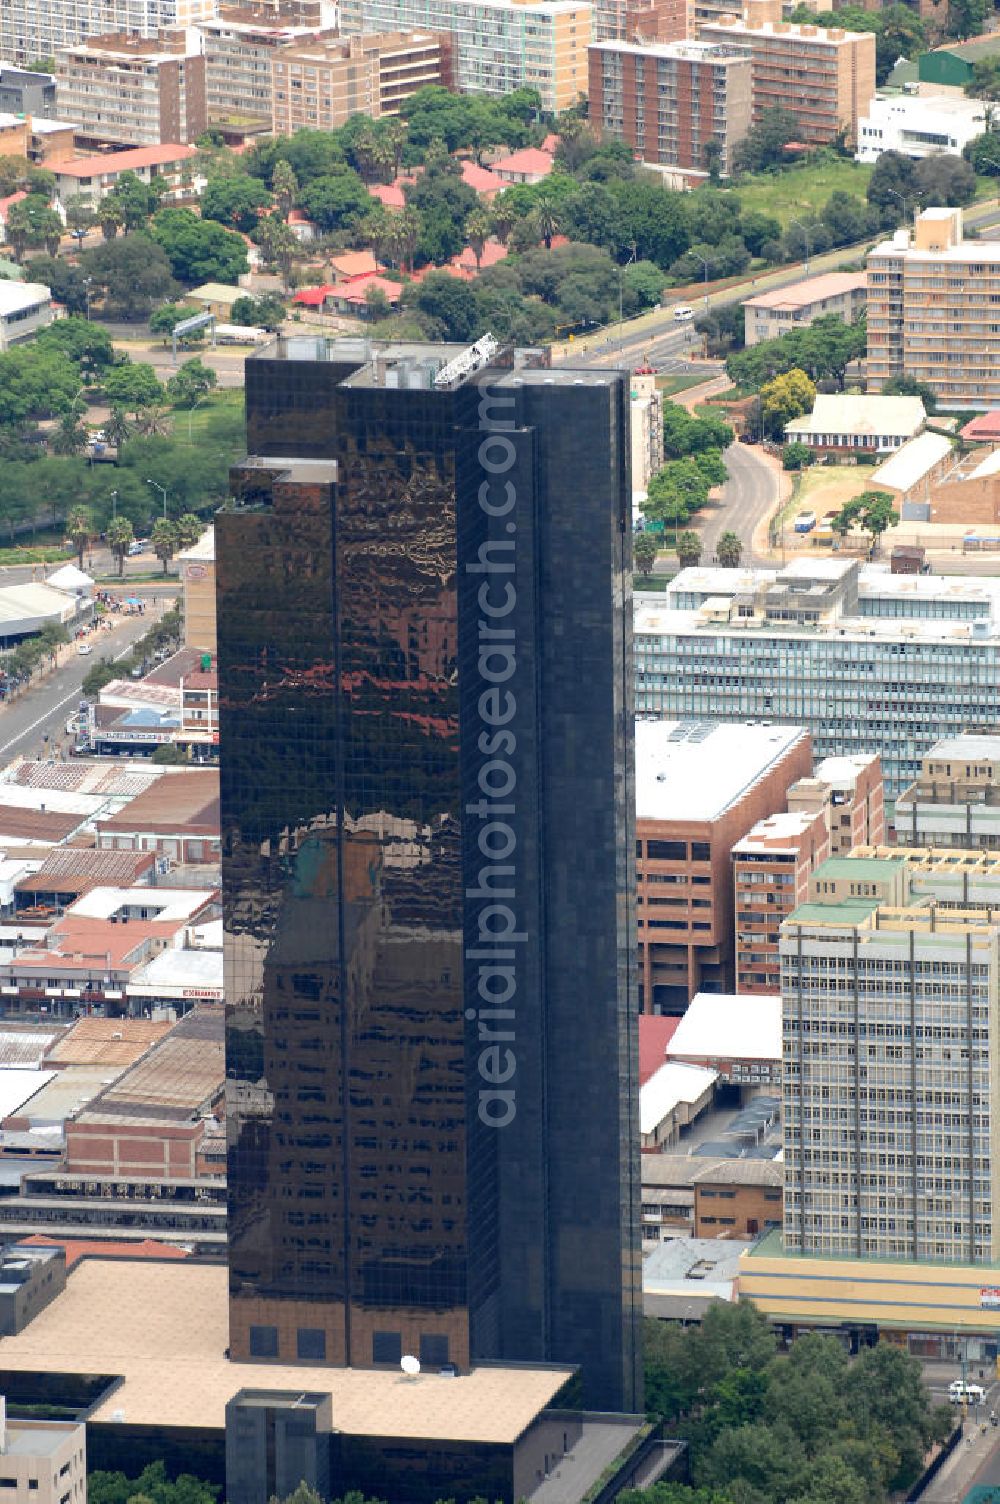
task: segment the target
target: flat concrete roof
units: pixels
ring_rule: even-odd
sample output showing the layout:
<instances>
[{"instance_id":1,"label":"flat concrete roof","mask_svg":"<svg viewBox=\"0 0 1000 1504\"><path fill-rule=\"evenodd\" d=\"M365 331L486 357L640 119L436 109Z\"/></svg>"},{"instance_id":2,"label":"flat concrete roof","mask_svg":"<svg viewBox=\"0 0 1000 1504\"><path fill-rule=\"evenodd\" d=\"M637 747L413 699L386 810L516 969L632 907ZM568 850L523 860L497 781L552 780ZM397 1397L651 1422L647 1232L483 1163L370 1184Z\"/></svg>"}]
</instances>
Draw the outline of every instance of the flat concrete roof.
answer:
<instances>
[{"instance_id":1,"label":"flat concrete roof","mask_svg":"<svg viewBox=\"0 0 1000 1504\"><path fill-rule=\"evenodd\" d=\"M781 997L776 995L714 994L699 992L691 1001L667 1048L667 1056L672 1059L695 1058L708 1059L781 1061Z\"/></svg>"},{"instance_id":2,"label":"flat concrete roof","mask_svg":"<svg viewBox=\"0 0 1000 1504\"><path fill-rule=\"evenodd\" d=\"M641 820L707 821L717 819L752 788L806 733L802 727L754 723L721 723L708 720L638 720L635 727L636 795L636 817Z\"/></svg>"},{"instance_id":3,"label":"flat concrete roof","mask_svg":"<svg viewBox=\"0 0 1000 1504\"><path fill-rule=\"evenodd\" d=\"M228 1273L223 1264L85 1259L74 1269L64 1289L19 1335L0 1338L0 1370L117 1375L125 1381L90 1416L94 1422L110 1422L115 1412L123 1410L126 1425L225 1429L225 1403L242 1388L283 1389L330 1394L336 1429L349 1434L513 1444L571 1376L571 1369L485 1366L451 1379L428 1373L412 1381L396 1371L228 1362L223 1353L228 1345Z\"/></svg>"}]
</instances>

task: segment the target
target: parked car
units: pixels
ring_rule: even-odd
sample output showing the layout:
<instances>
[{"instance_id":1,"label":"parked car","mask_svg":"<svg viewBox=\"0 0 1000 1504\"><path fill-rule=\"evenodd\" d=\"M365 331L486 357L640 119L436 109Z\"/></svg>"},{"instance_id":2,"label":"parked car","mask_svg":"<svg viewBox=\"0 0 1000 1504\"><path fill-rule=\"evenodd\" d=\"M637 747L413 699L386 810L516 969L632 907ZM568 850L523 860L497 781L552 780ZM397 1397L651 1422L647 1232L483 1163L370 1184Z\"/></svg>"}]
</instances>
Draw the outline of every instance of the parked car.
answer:
<instances>
[{"instance_id":1,"label":"parked car","mask_svg":"<svg viewBox=\"0 0 1000 1504\"><path fill-rule=\"evenodd\" d=\"M675 322L689 322L693 320L695 316L693 308L688 305L677 305L673 311L673 318Z\"/></svg>"},{"instance_id":2,"label":"parked car","mask_svg":"<svg viewBox=\"0 0 1000 1504\"><path fill-rule=\"evenodd\" d=\"M83 642L78 642L76 651L78 655L83 656L89 655L93 652L93 648L89 643Z\"/></svg>"}]
</instances>

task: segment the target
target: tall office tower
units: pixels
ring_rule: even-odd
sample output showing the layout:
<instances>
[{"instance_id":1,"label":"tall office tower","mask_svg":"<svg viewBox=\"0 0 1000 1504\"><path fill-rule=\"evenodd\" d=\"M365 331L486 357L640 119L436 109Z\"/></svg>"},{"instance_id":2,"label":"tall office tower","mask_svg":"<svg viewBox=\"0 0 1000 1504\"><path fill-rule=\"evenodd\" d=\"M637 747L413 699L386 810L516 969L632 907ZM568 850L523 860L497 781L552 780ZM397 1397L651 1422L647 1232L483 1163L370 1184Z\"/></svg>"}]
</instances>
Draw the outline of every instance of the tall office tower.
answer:
<instances>
[{"instance_id":1,"label":"tall office tower","mask_svg":"<svg viewBox=\"0 0 1000 1504\"><path fill-rule=\"evenodd\" d=\"M637 1126L628 402L624 373L538 369L479 347L400 345L369 354L362 341L285 340L247 362L249 461L235 475L235 506L217 522L224 877L227 941L231 1354L378 1366L411 1354L436 1367L492 1359L578 1362L588 1407L631 1410L640 1404Z\"/></svg>"},{"instance_id":2,"label":"tall office tower","mask_svg":"<svg viewBox=\"0 0 1000 1504\"><path fill-rule=\"evenodd\" d=\"M811 898L782 925L780 945L783 1024L785 1172L784 1242L789 1253L988 1263L998 1258L996 1106L1000 1092L997 1015L1000 934L994 904L980 896L940 905L933 894L955 890L932 870L921 874L922 895L907 890L905 859L835 858L815 871ZM980 885L997 884L984 870Z\"/></svg>"}]
</instances>

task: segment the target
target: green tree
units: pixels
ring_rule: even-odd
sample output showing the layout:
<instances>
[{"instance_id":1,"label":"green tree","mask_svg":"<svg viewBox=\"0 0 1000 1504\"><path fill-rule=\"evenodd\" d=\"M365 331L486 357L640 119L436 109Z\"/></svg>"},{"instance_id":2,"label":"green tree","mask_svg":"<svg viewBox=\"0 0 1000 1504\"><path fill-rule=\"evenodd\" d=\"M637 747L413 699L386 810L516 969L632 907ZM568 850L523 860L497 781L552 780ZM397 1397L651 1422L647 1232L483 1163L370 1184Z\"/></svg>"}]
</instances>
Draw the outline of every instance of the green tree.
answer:
<instances>
[{"instance_id":1,"label":"green tree","mask_svg":"<svg viewBox=\"0 0 1000 1504\"><path fill-rule=\"evenodd\" d=\"M70 232L81 236L97 224L97 216L91 204L80 196L76 195L67 200L64 205L64 210L66 217L66 227Z\"/></svg>"},{"instance_id":2,"label":"green tree","mask_svg":"<svg viewBox=\"0 0 1000 1504\"><path fill-rule=\"evenodd\" d=\"M737 145L733 154L734 170L738 173L757 172L785 164L788 160L785 148L788 143L794 140L802 133L796 116L784 109L773 108L764 111L760 119Z\"/></svg>"},{"instance_id":3,"label":"green tree","mask_svg":"<svg viewBox=\"0 0 1000 1504\"><path fill-rule=\"evenodd\" d=\"M676 550L681 568L696 566L700 561L702 553L702 543L698 534L690 530L685 530L678 535L676 542Z\"/></svg>"},{"instance_id":4,"label":"green tree","mask_svg":"<svg viewBox=\"0 0 1000 1504\"><path fill-rule=\"evenodd\" d=\"M789 371L777 376L761 388L761 405L764 424L767 431L772 437L781 437L788 422L812 410L816 395L816 387L804 371L794 368Z\"/></svg>"},{"instance_id":5,"label":"green tree","mask_svg":"<svg viewBox=\"0 0 1000 1504\"><path fill-rule=\"evenodd\" d=\"M82 453L88 443L88 431L81 422L78 412L74 409L62 415L52 436L51 444L54 455L70 456Z\"/></svg>"},{"instance_id":6,"label":"green tree","mask_svg":"<svg viewBox=\"0 0 1000 1504\"><path fill-rule=\"evenodd\" d=\"M195 286L211 280L233 285L247 269L246 248L241 237L213 221L201 219L188 209L168 208L159 211L153 218L151 234L155 242L165 254L173 276L184 285Z\"/></svg>"},{"instance_id":7,"label":"green tree","mask_svg":"<svg viewBox=\"0 0 1000 1504\"><path fill-rule=\"evenodd\" d=\"M232 230L248 234L258 222L260 211L272 205L272 196L259 180L243 173L210 178L203 192L200 202L202 217L219 223Z\"/></svg>"},{"instance_id":8,"label":"green tree","mask_svg":"<svg viewBox=\"0 0 1000 1504\"><path fill-rule=\"evenodd\" d=\"M271 181L271 187L280 213L286 217L294 203L299 189L299 184L294 168L286 160L279 160L275 165Z\"/></svg>"},{"instance_id":9,"label":"green tree","mask_svg":"<svg viewBox=\"0 0 1000 1504\"><path fill-rule=\"evenodd\" d=\"M113 240L85 251L80 258L82 274L91 280L93 297L102 302L105 317L135 321L148 317L153 307L172 296L177 291L168 259L160 246L141 233L134 233L122 242Z\"/></svg>"},{"instance_id":10,"label":"green tree","mask_svg":"<svg viewBox=\"0 0 1000 1504\"><path fill-rule=\"evenodd\" d=\"M276 215L269 215L260 220L251 237L258 246L266 264L278 270L287 290L294 261L300 249L298 242L286 223Z\"/></svg>"},{"instance_id":11,"label":"green tree","mask_svg":"<svg viewBox=\"0 0 1000 1504\"><path fill-rule=\"evenodd\" d=\"M972 97L993 100L1000 100L1000 58L988 57L983 59L973 61L971 81L965 86L965 93Z\"/></svg>"},{"instance_id":12,"label":"green tree","mask_svg":"<svg viewBox=\"0 0 1000 1504\"><path fill-rule=\"evenodd\" d=\"M315 179L299 190L298 205L323 233L354 229L371 209L372 199L358 174L345 167L335 173Z\"/></svg>"},{"instance_id":13,"label":"green tree","mask_svg":"<svg viewBox=\"0 0 1000 1504\"><path fill-rule=\"evenodd\" d=\"M26 278L49 287L55 300L63 305L69 315L83 315L87 309L87 289L81 269L58 256L45 255L26 257L23 263Z\"/></svg>"},{"instance_id":14,"label":"green tree","mask_svg":"<svg viewBox=\"0 0 1000 1504\"><path fill-rule=\"evenodd\" d=\"M178 549L183 550L191 548L200 538L205 529L202 519L189 511L183 514L176 523L178 543Z\"/></svg>"},{"instance_id":15,"label":"green tree","mask_svg":"<svg viewBox=\"0 0 1000 1504\"><path fill-rule=\"evenodd\" d=\"M718 560L723 567L734 568L739 566L742 555L742 542L737 533L727 529L720 535L716 549Z\"/></svg>"},{"instance_id":16,"label":"green tree","mask_svg":"<svg viewBox=\"0 0 1000 1504\"><path fill-rule=\"evenodd\" d=\"M138 417L143 408L163 402L164 389L152 366L142 363L129 363L113 367L104 378L104 392L109 404L116 405L134 413Z\"/></svg>"},{"instance_id":17,"label":"green tree","mask_svg":"<svg viewBox=\"0 0 1000 1504\"><path fill-rule=\"evenodd\" d=\"M130 547L135 540L135 535L131 521L127 518L119 516L110 523L106 531L106 540L112 555L117 561L119 578L124 576L124 564Z\"/></svg>"},{"instance_id":18,"label":"green tree","mask_svg":"<svg viewBox=\"0 0 1000 1504\"><path fill-rule=\"evenodd\" d=\"M484 249L491 232L491 220L488 212L483 207L478 207L470 212L465 221L464 230L467 241L475 257L477 272L480 270Z\"/></svg>"},{"instance_id":19,"label":"green tree","mask_svg":"<svg viewBox=\"0 0 1000 1504\"><path fill-rule=\"evenodd\" d=\"M26 198L10 205L7 213L6 228L7 239L16 257L20 260L28 249L46 250L49 255L55 256L63 230L62 220L41 195L29 194Z\"/></svg>"},{"instance_id":20,"label":"green tree","mask_svg":"<svg viewBox=\"0 0 1000 1504\"><path fill-rule=\"evenodd\" d=\"M936 411L937 401L936 395L931 387L915 378L903 375L892 378L881 387L883 395L917 396L922 400L926 414L931 415Z\"/></svg>"},{"instance_id":21,"label":"green tree","mask_svg":"<svg viewBox=\"0 0 1000 1504\"><path fill-rule=\"evenodd\" d=\"M69 515L66 526L66 541L77 552L78 567L82 570L85 550L94 534L93 523L87 511L82 508L76 508Z\"/></svg>"},{"instance_id":22,"label":"green tree","mask_svg":"<svg viewBox=\"0 0 1000 1504\"><path fill-rule=\"evenodd\" d=\"M165 303L153 311L149 319L149 326L152 333L166 336L172 333L177 324L199 313L201 309L196 304Z\"/></svg>"},{"instance_id":23,"label":"green tree","mask_svg":"<svg viewBox=\"0 0 1000 1504\"><path fill-rule=\"evenodd\" d=\"M168 566L178 547L178 530L175 522L168 518L158 517L154 523L151 536L151 540L153 552L162 561L164 577L168 572Z\"/></svg>"},{"instance_id":24,"label":"green tree","mask_svg":"<svg viewBox=\"0 0 1000 1504\"><path fill-rule=\"evenodd\" d=\"M432 272L421 282L412 301L429 338L467 343L477 336L479 315L475 296L468 284L445 273Z\"/></svg>"},{"instance_id":25,"label":"green tree","mask_svg":"<svg viewBox=\"0 0 1000 1504\"><path fill-rule=\"evenodd\" d=\"M894 499L890 493L878 491L866 491L861 498L860 520L872 539L871 552L873 556L877 552L881 536L888 528L897 524L900 516L893 506Z\"/></svg>"},{"instance_id":26,"label":"green tree","mask_svg":"<svg viewBox=\"0 0 1000 1504\"><path fill-rule=\"evenodd\" d=\"M102 234L105 241L112 241L117 237L118 231L124 224L124 211L119 201L112 194L107 194L99 201L97 212Z\"/></svg>"},{"instance_id":27,"label":"green tree","mask_svg":"<svg viewBox=\"0 0 1000 1504\"><path fill-rule=\"evenodd\" d=\"M111 406L110 415L104 426L108 442L115 445L119 452L131 436L132 430L123 407L116 404Z\"/></svg>"},{"instance_id":28,"label":"green tree","mask_svg":"<svg viewBox=\"0 0 1000 1504\"><path fill-rule=\"evenodd\" d=\"M193 408L197 402L216 386L218 377L214 370L206 366L197 356L183 364L167 383L166 388L167 395L174 406L182 408Z\"/></svg>"},{"instance_id":29,"label":"green tree","mask_svg":"<svg viewBox=\"0 0 1000 1504\"><path fill-rule=\"evenodd\" d=\"M812 464L815 457L813 452L808 445L796 440L784 446L782 452L782 466L787 471L797 471L807 467Z\"/></svg>"},{"instance_id":30,"label":"green tree","mask_svg":"<svg viewBox=\"0 0 1000 1504\"><path fill-rule=\"evenodd\" d=\"M130 170L120 175L114 189L106 196L101 205L102 219L106 210L114 205L120 212L120 224L126 234L147 227L151 217L159 205L160 191L155 178L151 183L146 183Z\"/></svg>"},{"instance_id":31,"label":"green tree","mask_svg":"<svg viewBox=\"0 0 1000 1504\"><path fill-rule=\"evenodd\" d=\"M642 532L635 536L633 544L633 551L636 570L643 575L649 577L652 573L659 550L656 540L651 533Z\"/></svg>"}]
</instances>

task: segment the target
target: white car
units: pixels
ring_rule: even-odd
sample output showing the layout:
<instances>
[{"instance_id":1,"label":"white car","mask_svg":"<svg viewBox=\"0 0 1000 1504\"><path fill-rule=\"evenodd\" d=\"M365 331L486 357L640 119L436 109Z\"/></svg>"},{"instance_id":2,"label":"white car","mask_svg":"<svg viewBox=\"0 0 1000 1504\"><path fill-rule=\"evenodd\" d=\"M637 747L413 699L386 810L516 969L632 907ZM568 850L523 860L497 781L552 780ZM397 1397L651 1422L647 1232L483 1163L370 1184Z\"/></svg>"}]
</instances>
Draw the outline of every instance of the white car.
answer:
<instances>
[{"instance_id":1,"label":"white car","mask_svg":"<svg viewBox=\"0 0 1000 1504\"><path fill-rule=\"evenodd\" d=\"M981 1385L976 1384L964 1383L961 1379L957 1379L949 1387L949 1399L952 1404L960 1404L964 1399L967 1403L977 1405L983 1403L985 1396L985 1392Z\"/></svg>"},{"instance_id":2,"label":"white car","mask_svg":"<svg viewBox=\"0 0 1000 1504\"><path fill-rule=\"evenodd\" d=\"M93 649L91 645L85 642L79 642L76 650L78 655L83 656L89 655L92 653Z\"/></svg>"},{"instance_id":3,"label":"white car","mask_svg":"<svg viewBox=\"0 0 1000 1504\"><path fill-rule=\"evenodd\" d=\"M673 318L675 322L689 322L693 320L695 316L693 307L686 305L677 305L673 311Z\"/></svg>"}]
</instances>

